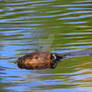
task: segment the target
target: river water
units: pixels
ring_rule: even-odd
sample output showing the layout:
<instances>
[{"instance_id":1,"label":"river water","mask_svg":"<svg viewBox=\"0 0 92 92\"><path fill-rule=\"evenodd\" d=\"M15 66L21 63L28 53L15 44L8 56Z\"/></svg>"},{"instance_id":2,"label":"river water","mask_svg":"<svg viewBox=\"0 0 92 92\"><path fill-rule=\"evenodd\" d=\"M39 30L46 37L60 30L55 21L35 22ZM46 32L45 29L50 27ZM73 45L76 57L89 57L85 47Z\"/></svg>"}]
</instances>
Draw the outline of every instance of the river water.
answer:
<instances>
[{"instance_id":1,"label":"river water","mask_svg":"<svg viewBox=\"0 0 92 92\"><path fill-rule=\"evenodd\" d=\"M92 92L92 56L75 57L63 60L61 63L60 61L58 65L55 69L35 70L31 70L19 69L16 64L16 61L17 57L24 55L37 49L43 51L48 51L57 53L61 53L61 54L69 52L73 52L82 50L92 48L92 1L90 0L0 0L0 92Z\"/></svg>"}]
</instances>

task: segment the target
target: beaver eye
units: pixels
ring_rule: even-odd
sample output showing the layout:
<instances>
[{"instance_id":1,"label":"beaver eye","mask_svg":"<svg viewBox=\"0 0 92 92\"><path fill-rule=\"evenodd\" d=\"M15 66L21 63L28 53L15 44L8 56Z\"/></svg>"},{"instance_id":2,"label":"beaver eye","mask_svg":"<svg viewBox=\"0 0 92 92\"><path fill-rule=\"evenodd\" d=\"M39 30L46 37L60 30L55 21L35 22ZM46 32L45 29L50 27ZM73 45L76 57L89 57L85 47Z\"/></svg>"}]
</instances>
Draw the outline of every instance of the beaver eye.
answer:
<instances>
[{"instance_id":1,"label":"beaver eye","mask_svg":"<svg viewBox=\"0 0 92 92\"><path fill-rule=\"evenodd\" d=\"M36 56L33 58L37 59L40 57Z\"/></svg>"}]
</instances>

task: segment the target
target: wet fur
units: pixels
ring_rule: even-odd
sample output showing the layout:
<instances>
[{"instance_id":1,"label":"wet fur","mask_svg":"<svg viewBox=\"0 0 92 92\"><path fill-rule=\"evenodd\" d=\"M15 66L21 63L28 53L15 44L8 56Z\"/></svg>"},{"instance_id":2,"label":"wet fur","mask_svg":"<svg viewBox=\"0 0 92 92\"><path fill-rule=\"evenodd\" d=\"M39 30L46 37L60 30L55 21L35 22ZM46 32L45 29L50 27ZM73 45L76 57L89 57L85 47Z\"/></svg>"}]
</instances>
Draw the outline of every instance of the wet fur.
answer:
<instances>
[{"instance_id":1,"label":"wet fur","mask_svg":"<svg viewBox=\"0 0 92 92\"><path fill-rule=\"evenodd\" d=\"M57 64L58 60L59 62L61 58L64 58L60 56L59 55L47 52L43 52L37 51L35 52L33 52L18 58L17 63L19 68L32 69L42 69L51 68L55 68Z\"/></svg>"}]
</instances>

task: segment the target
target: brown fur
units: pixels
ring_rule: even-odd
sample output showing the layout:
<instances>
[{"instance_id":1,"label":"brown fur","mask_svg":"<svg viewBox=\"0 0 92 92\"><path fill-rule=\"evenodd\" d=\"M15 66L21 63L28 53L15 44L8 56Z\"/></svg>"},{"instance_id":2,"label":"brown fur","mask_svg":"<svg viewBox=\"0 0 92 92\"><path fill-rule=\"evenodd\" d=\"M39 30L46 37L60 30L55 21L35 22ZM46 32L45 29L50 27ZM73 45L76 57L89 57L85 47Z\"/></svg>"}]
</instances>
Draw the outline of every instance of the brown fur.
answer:
<instances>
[{"instance_id":1,"label":"brown fur","mask_svg":"<svg viewBox=\"0 0 92 92\"><path fill-rule=\"evenodd\" d=\"M48 52L44 52L36 51L34 52L33 52L18 58L17 63L19 68L32 69L42 69L51 68L55 68L57 64L58 60L59 62L61 58L62 60L63 57L53 53L53 54Z\"/></svg>"},{"instance_id":2,"label":"brown fur","mask_svg":"<svg viewBox=\"0 0 92 92\"><path fill-rule=\"evenodd\" d=\"M18 64L19 69L20 68L33 69L41 69L50 68L51 67L50 62L50 53L48 52L43 52L35 51L37 52L30 53L24 56L18 58L17 62Z\"/></svg>"}]
</instances>

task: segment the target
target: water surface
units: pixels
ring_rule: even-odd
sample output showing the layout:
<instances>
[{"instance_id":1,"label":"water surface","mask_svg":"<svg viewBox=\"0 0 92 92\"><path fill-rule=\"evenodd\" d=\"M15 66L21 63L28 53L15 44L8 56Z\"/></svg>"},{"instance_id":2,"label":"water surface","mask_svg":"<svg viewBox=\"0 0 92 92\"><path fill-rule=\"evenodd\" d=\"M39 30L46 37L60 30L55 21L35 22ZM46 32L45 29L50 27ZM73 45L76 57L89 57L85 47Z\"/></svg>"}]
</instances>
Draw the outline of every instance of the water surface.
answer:
<instances>
[{"instance_id":1,"label":"water surface","mask_svg":"<svg viewBox=\"0 0 92 92\"><path fill-rule=\"evenodd\" d=\"M42 51L47 51L64 54L63 53L78 51L86 49L92 48L92 4L91 0L4 0L0 0L0 92L55 92L59 91L66 92L91 92L92 88L92 70L92 56L75 57L63 60L63 61L59 63L56 69L36 70L26 70L22 69L22 70L17 67L16 62L17 57L24 55L26 53L28 53L38 49Z\"/></svg>"}]
</instances>

